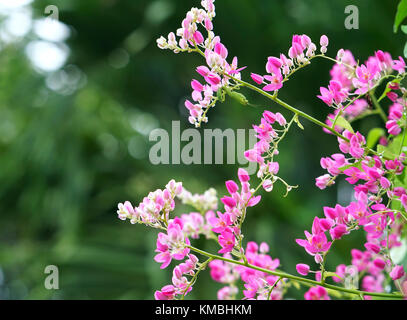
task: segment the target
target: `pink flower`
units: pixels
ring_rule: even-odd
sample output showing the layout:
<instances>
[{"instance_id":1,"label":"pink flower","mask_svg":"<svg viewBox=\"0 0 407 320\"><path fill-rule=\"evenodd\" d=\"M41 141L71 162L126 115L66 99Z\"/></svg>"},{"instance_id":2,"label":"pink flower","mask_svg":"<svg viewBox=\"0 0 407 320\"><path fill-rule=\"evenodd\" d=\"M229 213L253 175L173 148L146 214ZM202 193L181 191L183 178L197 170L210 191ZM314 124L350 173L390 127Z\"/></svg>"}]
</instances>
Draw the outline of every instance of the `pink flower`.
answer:
<instances>
[{"instance_id":1,"label":"pink flower","mask_svg":"<svg viewBox=\"0 0 407 320\"><path fill-rule=\"evenodd\" d=\"M189 239L185 237L182 231L183 225L181 218L176 218L168 224L167 233L168 234L160 233L159 232L156 245L157 247L155 251L159 253L153 258L157 262L162 263L160 268L163 269L167 267L170 263L172 259L181 260L189 253L189 249L184 246L190 244Z\"/></svg>"},{"instance_id":2,"label":"pink flower","mask_svg":"<svg viewBox=\"0 0 407 320\"><path fill-rule=\"evenodd\" d=\"M211 72L205 77L205 79L209 84L217 86L221 81L221 79L219 75L215 73Z\"/></svg>"},{"instance_id":3,"label":"pink flower","mask_svg":"<svg viewBox=\"0 0 407 320\"><path fill-rule=\"evenodd\" d=\"M393 92L389 92L385 95L393 102L397 102L396 101L398 97L397 93Z\"/></svg>"},{"instance_id":4,"label":"pink flower","mask_svg":"<svg viewBox=\"0 0 407 320\"><path fill-rule=\"evenodd\" d=\"M209 31L213 30L213 24L211 20L207 18L206 18L204 22L205 29Z\"/></svg>"},{"instance_id":5,"label":"pink flower","mask_svg":"<svg viewBox=\"0 0 407 320\"><path fill-rule=\"evenodd\" d=\"M269 73L279 74L280 73L280 69L282 65L282 63L280 59L275 57L268 57L268 61L266 65L266 71Z\"/></svg>"},{"instance_id":6,"label":"pink flower","mask_svg":"<svg viewBox=\"0 0 407 320\"><path fill-rule=\"evenodd\" d=\"M193 79L191 82L191 88L192 86L193 90L195 90L199 92L203 91L204 87L198 80Z\"/></svg>"},{"instance_id":7,"label":"pink flower","mask_svg":"<svg viewBox=\"0 0 407 320\"><path fill-rule=\"evenodd\" d=\"M250 177L245 169L241 168L239 168L238 171L238 177L241 182L246 182L250 180Z\"/></svg>"},{"instance_id":8,"label":"pink flower","mask_svg":"<svg viewBox=\"0 0 407 320\"><path fill-rule=\"evenodd\" d=\"M367 291L376 292L383 292L384 288L383 289L384 276L383 274L379 274L377 277L370 275L364 277L362 281L362 288ZM368 298L368 296L365 297Z\"/></svg>"},{"instance_id":9,"label":"pink flower","mask_svg":"<svg viewBox=\"0 0 407 320\"><path fill-rule=\"evenodd\" d=\"M350 183L350 184L354 184L359 181L359 179L363 178L364 177L360 170L356 167L351 167L349 168L344 170L343 173L348 176L348 178L344 179Z\"/></svg>"},{"instance_id":10,"label":"pink flower","mask_svg":"<svg viewBox=\"0 0 407 320\"><path fill-rule=\"evenodd\" d=\"M220 218L214 218L216 217L209 218L209 223L213 226L212 231L216 233L221 233L225 231L225 230L229 230L228 226L232 225L232 223L231 218L229 213L226 213L222 214L222 213L218 211L217 213L219 217Z\"/></svg>"},{"instance_id":11,"label":"pink flower","mask_svg":"<svg viewBox=\"0 0 407 320\"><path fill-rule=\"evenodd\" d=\"M228 51L226 47L221 43L220 42L216 44L214 48L214 52L221 56L224 59L226 59L228 55Z\"/></svg>"},{"instance_id":12,"label":"pink flower","mask_svg":"<svg viewBox=\"0 0 407 320\"><path fill-rule=\"evenodd\" d=\"M217 292L217 296L218 300L232 300L234 296L238 293L238 289L235 287L229 286L225 286L227 287L224 287Z\"/></svg>"},{"instance_id":13,"label":"pink flower","mask_svg":"<svg viewBox=\"0 0 407 320\"><path fill-rule=\"evenodd\" d=\"M193 35L193 37L196 43L198 44L202 44L204 42L204 38L202 34L198 31L196 31Z\"/></svg>"},{"instance_id":14,"label":"pink flower","mask_svg":"<svg viewBox=\"0 0 407 320\"><path fill-rule=\"evenodd\" d=\"M305 264L297 264L296 267L297 272L301 275L305 276L309 274L310 269L309 265Z\"/></svg>"},{"instance_id":15,"label":"pink flower","mask_svg":"<svg viewBox=\"0 0 407 320\"><path fill-rule=\"evenodd\" d=\"M248 282L244 284L244 287L247 289L243 291L244 296L248 299L253 299L255 296L260 286L258 279L255 277L253 276L249 278Z\"/></svg>"},{"instance_id":16,"label":"pink flower","mask_svg":"<svg viewBox=\"0 0 407 320\"><path fill-rule=\"evenodd\" d=\"M398 60L394 60L393 63L392 68L400 73L400 74L405 72L405 69L406 65L404 60L400 55Z\"/></svg>"},{"instance_id":17,"label":"pink flower","mask_svg":"<svg viewBox=\"0 0 407 320\"><path fill-rule=\"evenodd\" d=\"M119 219L124 220L125 220L128 218L130 218L131 219L136 213L132 205L129 201L125 201L123 205L123 203L119 203L117 212Z\"/></svg>"},{"instance_id":18,"label":"pink flower","mask_svg":"<svg viewBox=\"0 0 407 320\"><path fill-rule=\"evenodd\" d=\"M347 90L343 88L341 83L340 82L335 80L331 80L329 83L328 88L320 87L320 89L321 95L317 96L319 98L323 101L329 106L333 104L334 103L339 104L343 102L347 97L348 95Z\"/></svg>"},{"instance_id":19,"label":"pink flower","mask_svg":"<svg viewBox=\"0 0 407 320\"><path fill-rule=\"evenodd\" d=\"M366 243L364 244L366 245L364 245L367 250L373 253L378 254L381 250L380 246L376 244L368 242Z\"/></svg>"},{"instance_id":20,"label":"pink flower","mask_svg":"<svg viewBox=\"0 0 407 320\"><path fill-rule=\"evenodd\" d=\"M333 154L330 159L330 157L322 158L321 159L320 163L322 168L327 169L330 174L334 176L338 175L342 172L340 168L348 164L348 161L346 160L344 155L339 153L337 154Z\"/></svg>"},{"instance_id":21,"label":"pink flower","mask_svg":"<svg viewBox=\"0 0 407 320\"><path fill-rule=\"evenodd\" d=\"M391 276L392 280L397 280L401 278L405 275L405 272L403 266L399 265L396 265L392 270L390 273L390 278Z\"/></svg>"},{"instance_id":22,"label":"pink flower","mask_svg":"<svg viewBox=\"0 0 407 320\"><path fill-rule=\"evenodd\" d=\"M251 73L251 77L253 80L254 81L258 84L262 84L264 80L264 77L260 75L253 73Z\"/></svg>"},{"instance_id":23,"label":"pink flower","mask_svg":"<svg viewBox=\"0 0 407 320\"><path fill-rule=\"evenodd\" d=\"M326 35L322 35L320 38L320 45L324 47L327 47L329 43L328 38Z\"/></svg>"},{"instance_id":24,"label":"pink flower","mask_svg":"<svg viewBox=\"0 0 407 320\"><path fill-rule=\"evenodd\" d=\"M365 204L363 202L359 201L357 202L351 202L349 206L346 208L347 212L355 219L360 221L358 222L363 225L363 224L367 223L366 217L367 213L367 208Z\"/></svg>"},{"instance_id":25,"label":"pink flower","mask_svg":"<svg viewBox=\"0 0 407 320\"><path fill-rule=\"evenodd\" d=\"M287 123L286 119L284 117L281 113L278 112L275 114L276 120L279 124L281 126L285 126Z\"/></svg>"},{"instance_id":26,"label":"pink flower","mask_svg":"<svg viewBox=\"0 0 407 320\"><path fill-rule=\"evenodd\" d=\"M174 286L172 285L167 285L162 288L161 291L156 291L154 295L155 299L158 300L173 300L175 296L176 292L176 290Z\"/></svg>"},{"instance_id":27,"label":"pink flower","mask_svg":"<svg viewBox=\"0 0 407 320\"><path fill-rule=\"evenodd\" d=\"M346 269L347 268L345 264L341 264L336 267L336 272L335 272L339 277L334 276L334 277L331 278L337 283L343 281L345 277ZM342 278L339 278L340 277Z\"/></svg>"},{"instance_id":28,"label":"pink flower","mask_svg":"<svg viewBox=\"0 0 407 320\"><path fill-rule=\"evenodd\" d=\"M261 198L261 197L259 194L258 196L252 197L250 199L247 203L248 208L249 207L252 207L256 205L260 202Z\"/></svg>"},{"instance_id":29,"label":"pink flower","mask_svg":"<svg viewBox=\"0 0 407 320\"><path fill-rule=\"evenodd\" d=\"M263 112L263 118L268 122L271 124L273 124L276 120L276 115L270 111L267 110Z\"/></svg>"},{"instance_id":30,"label":"pink flower","mask_svg":"<svg viewBox=\"0 0 407 320\"><path fill-rule=\"evenodd\" d=\"M346 225L342 224L339 224L330 230L330 234L332 238L333 239L338 240L336 239L341 239L341 237L345 234L349 233L347 230L347 229Z\"/></svg>"},{"instance_id":31,"label":"pink flower","mask_svg":"<svg viewBox=\"0 0 407 320\"><path fill-rule=\"evenodd\" d=\"M395 136L401 133L401 129L398 124L396 120L390 120L386 122L386 128L388 131L388 133Z\"/></svg>"},{"instance_id":32,"label":"pink flower","mask_svg":"<svg viewBox=\"0 0 407 320\"><path fill-rule=\"evenodd\" d=\"M282 82L283 78L282 78L281 74L275 74L271 76L265 75L267 76L264 76L265 79L271 83L263 87L264 92L265 91L274 91L279 89L283 86Z\"/></svg>"},{"instance_id":33,"label":"pink flower","mask_svg":"<svg viewBox=\"0 0 407 320\"><path fill-rule=\"evenodd\" d=\"M233 249L235 245L235 237L233 233L230 229L225 229L218 237L218 241L222 248L222 249L217 252L220 253L224 253L231 252Z\"/></svg>"},{"instance_id":34,"label":"pink flower","mask_svg":"<svg viewBox=\"0 0 407 320\"><path fill-rule=\"evenodd\" d=\"M209 74L210 70L205 66L200 66L196 68L196 70L201 76L205 77Z\"/></svg>"},{"instance_id":35,"label":"pink flower","mask_svg":"<svg viewBox=\"0 0 407 320\"><path fill-rule=\"evenodd\" d=\"M225 196L226 197L221 198L221 201L225 204L223 205L230 207L228 208L232 208L235 207L237 203L235 199L234 198Z\"/></svg>"},{"instance_id":36,"label":"pink flower","mask_svg":"<svg viewBox=\"0 0 407 320\"><path fill-rule=\"evenodd\" d=\"M319 189L323 190L324 189L328 186L335 183L333 182L335 181L331 181L332 177L328 174L326 174L322 176L316 178L316 185Z\"/></svg>"},{"instance_id":37,"label":"pink flower","mask_svg":"<svg viewBox=\"0 0 407 320\"><path fill-rule=\"evenodd\" d=\"M376 267L382 270L384 269L386 264L384 260L382 259L378 258L374 260L373 263L375 266Z\"/></svg>"},{"instance_id":38,"label":"pink flower","mask_svg":"<svg viewBox=\"0 0 407 320\"><path fill-rule=\"evenodd\" d=\"M328 89L324 87L320 87L320 91L321 95L316 96L329 106L333 104L333 93Z\"/></svg>"},{"instance_id":39,"label":"pink flower","mask_svg":"<svg viewBox=\"0 0 407 320\"><path fill-rule=\"evenodd\" d=\"M327 291L324 287L318 286L310 288L305 294L304 297L307 300L330 300Z\"/></svg>"},{"instance_id":40,"label":"pink flower","mask_svg":"<svg viewBox=\"0 0 407 320\"><path fill-rule=\"evenodd\" d=\"M268 169L269 173L274 174L272 175L277 175L279 170L279 163L277 162L270 162L268 165Z\"/></svg>"},{"instance_id":41,"label":"pink flower","mask_svg":"<svg viewBox=\"0 0 407 320\"><path fill-rule=\"evenodd\" d=\"M263 183L262 185L265 191L267 192L271 192L273 189L273 183L270 179L266 179Z\"/></svg>"},{"instance_id":42,"label":"pink flower","mask_svg":"<svg viewBox=\"0 0 407 320\"><path fill-rule=\"evenodd\" d=\"M231 195L235 194L238 190L238 186L233 180L229 180L225 182L226 186L226 187L228 191Z\"/></svg>"},{"instance_id":43,"label":"pink flower","mask_svg":"<svg viewBox=\"0 0 407 320\"><path fill-rule=\"evenodd\" d=\"M298 244L303 247L304 247L307 252L312 255L317 254L315 253L325 252L329 250L332 242L328 242L326 237L324 233L312 234L311 234L306 231L305 230L305 234L307 239L306 240L300 239L296 239L297 244Z\"/></svg>"},{"instance_id":44,"label":"pink flower","mask_svg":"<svg viewBox=\"0 0 407 320\"><path fill-rule=\"evenodd\" d=\"M353 85L357 88L359 88L354 92L357 94L363 94L367 92L368 88L370 88L374 85L373 81L380 72L380 68L379 68L378 64L373 61L368 61L365 66L363 63L362 65L356 68L356 78L353 78Z\"/></svg>"},{"instance_id":45,"label":"pink flower","mask_svg":"<svg viewBox=\"0 0 407 320\"><path fill-rule=\"evenodd\" d=\"M263 242L260 244L259 251L264 254L268 252L269 252L269 247L267 243Z\"/></svg>"},{"instance_id":46,"label":"pink flower","mask_svg":"<svg viewBox=\"0 0 407 320\"><path fill-rule=\"evenodd\" d=\"M361 145L365 143L364 138L363 139L361 138L356 134L352 136L350 140L350 147L349 152L353 157L358 159L362 157L364 153L364 150L362 146Z\"/></svg>"},{"instance_id":47,"label":"pink flower","mask_svg":"<svg viewBox=\"0 0 407 320\"><path fill-rule=\"evenodd\" d=\"M230 273L233 271L231 266L227 263L220 260L214 260L209 263L210 270L210 274L213 280L222 283L228 283L229 281L233 281L234 279L233 275Z\"/></svg>"}]
</instances>

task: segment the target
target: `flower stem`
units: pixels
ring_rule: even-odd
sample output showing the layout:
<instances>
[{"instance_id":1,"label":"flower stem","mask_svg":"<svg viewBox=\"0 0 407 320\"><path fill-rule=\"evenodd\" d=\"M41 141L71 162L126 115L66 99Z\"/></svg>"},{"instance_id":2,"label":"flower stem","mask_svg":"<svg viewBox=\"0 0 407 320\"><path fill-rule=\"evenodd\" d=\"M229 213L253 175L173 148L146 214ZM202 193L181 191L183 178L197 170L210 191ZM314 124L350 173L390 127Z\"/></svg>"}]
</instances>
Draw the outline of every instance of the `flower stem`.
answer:
<instances>
[{"instance_id":1,"label":"flower stem","mask_svg":"<svg viewBox=\"0 0 407 320\"><path fill-rule=\"evenodd\" d=\"M378 102L374 94L374 92L370 91L369 94L370 97L376 110L380 113L379 114L385 123L387 122L387 117L384 111Z\"/></svg>"},{"instance_id":2,"label":"flower stem","mask_svg":"<svg viewBox=\"0 0 407 320\"><path fill-rule=\"evenodd\" d=\"M326 129L335 135L346 141L350 141L341 134L337 132L332 128L326 124L298 109L281 100L277 97L268 93L257 87L249 83L239 79L225 73L226 76L239 83L251 89L272 100L283 107L300 116Z\"/></svg>"}]
</instances>

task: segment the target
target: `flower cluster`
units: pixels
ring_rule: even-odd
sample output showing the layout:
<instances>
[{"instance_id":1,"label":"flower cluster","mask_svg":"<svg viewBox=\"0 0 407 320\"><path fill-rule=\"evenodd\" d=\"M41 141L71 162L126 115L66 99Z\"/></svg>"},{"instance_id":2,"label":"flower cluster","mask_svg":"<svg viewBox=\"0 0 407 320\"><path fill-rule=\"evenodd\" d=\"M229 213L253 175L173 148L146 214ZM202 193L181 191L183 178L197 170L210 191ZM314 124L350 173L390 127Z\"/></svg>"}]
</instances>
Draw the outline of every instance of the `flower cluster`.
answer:
<instances>
[{"instance_id":1,"label":"flower cluster","mask_svg":"<svg viewBox=\"0 0 407 320\"><path fill-rule=\"evenodd\" d=\"M262 179L262 186L266 192L272 191L274 183L278 180L282 181L285 185L288 193L294 186L289 186L284 180L277 176L279 169L279 163L274 161L274 156L279 155L278 146L279 142L284 138L285 134L289 129L291 124L294 119L288 123L282 114L278 113L273 113L269 111L264 111L259 125L253 125L253 129L255 130L258 141L253 148L246 151L244 153L245 158L250 162L254 162L259 165L259 169L257 173L257 177ZM276 131L272 126L277 124L283 128Z\"/></svg>"},{"instance_id":2,"label":"flower cluster","mask_svg":"<svg viewBox=\"0 0 407 320\"><path fill-rule=\"evenodd\" d=\"M245 290L243 290L244 299L273 300L282 300L283 292L282 293L283 283L279 281L279 277L267 274L267 273L243 266L239 265L234 265L230 263L218 260L214 260L209 265L212 278L216 281L228 285L218 291L218 296L224 299L236 295L237 289L234 283L240 278L244 283ZM266 243L261 243L260 246L256 243L251 241L247 243L246 252L246 256L247 262L258 267L269 270L275 270L280 264L279 259L273 259L268 254L269 248Z\"/></svg>"},{"instance_id":3,"label":"flower cluster","mask_svg":"<svg viewBox=\"0 0 407 320\"><path fill-rule=\"evenodd\" d=\"M304 297L307 300L330 300L330 298L327 291L324 287L320 286L310 288L305 294Z\"/></svg>"},{"instance_id":4,"label":"flower cluster","mask_svg":"<svg viewBox=\"0 0 407 320\"><path fill-rule=\"evenodd\" d=\"M385 277L383 272L387 270L393 280L401 278L404 274L403 266L394 264L391 258L389 250L400 245L401 228L399 222L402 213L398 210L392 209L391 204L396 203L403 205L407 199L405 187L396 186L393 181L395 177L399 176L403 173L405 156L403 152L390 161L376 155L372 156L367 155L364 148L366 141L363 135L358 132L354 133L344 130L343 135L348 141L338 137L340 153L321 159L321 166L329 173L316 179L316 185L321 189L333 184L336 178L340 175L346 176L345 180L354 187L354 200L346 208L338 204L333 207L324 207L325 218L321 219L315 216L311 234L306 231L306 239L297 239L297 243L305 248L308 253L314 256L316 262L323 268L324 257L331 247L333 241L341 239L345 235L362 227L366 234L365 253L355 249L352 252L352 265L357 267L358 271L367 273L362 282L363 289L372 292L384 292L383 284ZM340 265L335 272L339 275L343 274L344 265ZM330 234L331 242L327 238L326 233ZM384 203L384 197L387 197L387 204ZM391 114L398 111L392 109ZM340 277L333 280L338 282ZM300 273L304 269L296 270ZM350 157L346 158L347 153Z\"/></svg>"},{"instance_id":5,"label":"flower cluster","mask_svg":"<svg viewBox=\"0 0 407 320\"><path fill-rule=\"evenodd\" d=\"M224 196L221 200L224 205L225 212L223 213L219 211L208 218L211 228L214 233L219 234L218 239L219 245L223 248L219 249L219 253L226 253L230 252L238 245L238 241L235 239L241 239L240 226L246 212L246 208L255 206L260 200L262 196L254 196L253 190L251 190L249 181L250 177L245 169L240 168L238 171L238 176L241 186L240 191L237 183L232 180L226 181L226 187L229 193L229 196Z\"/></svg>"},{"instance_id":6,"label":"flower cluster","mask_svg":"<svg viewBox=\"0 0 407 320\"><path fill-rule=\"evenodd\" d=\"M214 34L212 20L215 16L215 9L214 0L202 0L202 9L192 8L187 14L181 25L182 27L177 30L176 35L172 32L169 34L167 39L162 36L156 41L159 48L172 50L176 53L185 51L190 52L198 51L205 57L206 64L196 68L197 73L202 76L205 82L204 84L194 78L191 82L193 103L189 100L185 100L185 106L188 110L190 115L188 119L190 123L199 128L201 122L207 122L208 119L206 115L209 108L213 107L219 98L217 94L223 86L231 90L228 75L240 79L240 71L245 68L238 68L238 61L237 56L233 58L231 63L227 63L228 51L225 45L221 43L220 37ZM205 30L206 38L199 29Z\"/></svg>"},{"instance_id":7,"label":"flower cluster","mask_svg":"<svg viewBox=\"0 0 407 320\"><path fill-rule=\"evenodd\" d=\"M182 260L189 253L189 249L185 246L190 244L189 239L184 235L183 230L183 223L180 218L176 218L168 223L167 234L161 233L158 234L156 251L158 254L153 258L157 262L162 263L161 269L166 268L170 263L172 259L178 260Z\"/></svg>"},{"instance_id":8,"label":"flower cluster","mask_svg":"<svg viewBox=\"0 0 407 320\"><path fill-rule=\"evenodd\" d=\"M128 201L119 204L117 214L120 219L142 224L162 230L157 236L155 261L161 264L162 269L168 267L174 260L180 263L173 268L172 283L155 292L155 299L181 299L191 291L199 273L208 266L212 279L225 285L217 292L218 299L235 299L239 292L238 283L243 282L243 299L282 299L288 286L313 285L304 294L305 300L329 300L333 291L365 298L373 296L400 297L407 294L407 284L404 267L391 251L401 247L407 211L407 194L404 168L406 159L404 152L406 123L406 89L402 87L406 66L403 58L393 59L389 53L379 50L360 65L349 50L340 49L335 58L325 56L329 42L326 35L320 37L320 54L316 53L317 47L307 35L294 35L287 55L281 53L279 57L268 56L265 75L251 73L252 80L259 85L263 85L262 89L242 81L236 57L228 64L228 50L213 30L215 11L214 0L201 0L202 8L191 8L177 31L157 40L158 47L176 52L196 52L205 59L205 65L197 66L196 71L203 78L191 80L192 98L184 103L189 112L189 121L197 127L207 120L207 111L227 94L247 104L246 97L235 91L245 86L260 93L293 112L295 116L288 122L280 112L264 111L259 124L253 126L258 142L243 154L247 160L258 165L257 177L260 181L256 187L246 170L238 168L238 183L229 179L225 183L228 194L221 198L223 209L218 210L218 199L215 189L209 189L203 194L194 194L184 189L181 183L171 180L164 189L151 192L136 208ZM250 240L244 248L242 228L249 207L257 205L262 197L256 193L262 189L269 193L277 181L282 181L288 193L292 188L278 174L280 164L273 159L279 154L279 144L295 121L300 128L299 115L320 125L327 133L336 135L340 151L322 159L319 165L328 172L316 179L316 185L320 190L332 185L341 175L354 190L349 203L323 207L324 217L315 216L310 230L305 232L305 239L295 239L315 261L319 270L312 270L309 265L302 263L296 265L297 273L304 277L311 273L315 273L315 281L279 271L280 261L271 257L267 243L258 244ZM330 72L331 79L326 87L321 87L319 98L334 110L327 118L325 124L280 100L277 96L285 81L318 56L335 62ZM364 249L351 249L351 265L339 264L334 272L329 271L326 261L334 243L355 230L363 230L365 235ZM371 114L379 114L384 120L388 135L378 127L372 136L353 130L351 122ZM211 254L192 246L190 239L197 239L201 237L218 242L220 255ZM171 218L177 199L195 209ZM376 99L375 90L387 81L382 97ZM391 102L387 115L380 105L381 101ZM201 263L192 252L198 253L209 258ZM393 285L401 294L388 293ZM324 282L329 278L338 285L328 285ZM358 290L360 276L361 282L362 292ZM370 149L379 142L376 150Z\"/></svg>"},{"instance_id":9,"label":"flower cluster","mask_svg":"<svg viewBox=\"0 0 407 320\"><path fill-rule=\"evenodd\" d=\"M164 286L161 290L155 292L154 296L156 300L173 300L179 297L183 297L192 290L192 280L188 282L186 275L194 276L198 266L198 259L194 254L190 254L186 260L182 263L177 266L173 269L172 285L168 285Z\"/></svg>"},{"instance_id":10,"label":"flower cluster","mask_svg":"<svg viewBox=\"0 0 407 320\"><path fill-rule=\"evenodd\" d=\"M368 58L365 63L359 66L356 62L354 57L351 51L340 49L337 54L335 63L330 72L331 79L327 88L323 87L320 88L321 95L317 95L322 101L335 109L333 114L329 114L326 120L326 124L334 128L335 131L341 132L344 128L336 124L337 118L341 116L350 121L370 112L368 100L362 98L362 96L379 85L383 79L390 75L393 69L403 74L405 71L405 64L402 57L394 61L389 53L378 50L375 55ZM401 118L402 110L400 115L395 109L396 113L389 116L389 120L386 124L386 128L394 135L399 134L401 130L397 122ZM387 95L394 103L398 98L400 102L404 101L394 91L400 89L398 83L389 83ZM325 128L323 130L328 133L333 133ZM404 94L404 88L400 90Z\"/></svg>"},{"instance_id":11,"label":"flower cluster","mask_svg":"<svg viewBox=\"0 0 407 320\"><path fill-rule=\"evenodd\" d=\"M304 34L305 35L294 35L292 39L292 45L288 51L288 57L282 53L277 57L269 56L266 65L266 72L269 74L261 76L261 75L255 73L251 73L252 80L259 84L264 84L263 91L276 91L282 88L284 81L288 79L289 76L299 68L309 63L311 59L315 56L316 46L312 41L310 37ZM329 40L324 34L320 39L321 51L322 54L326 53Z\"/></svg>"},{"instance_id":12,"label":"flower cluster","mask_svg":"<svg viewBox=\"0 0 407 320\"><path fill-rule=\"evenodd\" d=\"M208 211L217 209L218 202L217 193L215 189L211 188L207 190L202 194L193 194L184 188L182 192L177 197L183 202L181 203L189 205L193 207L201 213L205 213Z\"/></svg>"},{"instance_id":13,"label":"flower cluster","mask_svg":"<svg viewBox=\"0 0 407 320\"><path fill-rule=\"evenodd\" d=\"M388 87L389 91L385 94L393 103L389 108L388 120L386 123L386 128L389 134L389 135L396 136L400 134L402 130L402 128L406 128L406 112L405 114L406 107L406 101L404 97L407 93L406 89L402 87L397 83L389 83Z\"/></svg>"},{"instance_id":14,"label":"flower cluster","mask_svg":"<svg viewBox=\"0 0 407 320\"><path fill-rule=\"evenodd\" d=\"M169 214L174 210L175 204L174 198L182 193L183 190L182 183L171 180L166 186L164 190L159 189L153 192L150 192L137 207L133 207L129 200L123 203L119 203L117 212L118 216L121 220L129 219L132 224L141 223L157 228L161 227L165 221L169 219Z\"/></svg>"}]
</instances>

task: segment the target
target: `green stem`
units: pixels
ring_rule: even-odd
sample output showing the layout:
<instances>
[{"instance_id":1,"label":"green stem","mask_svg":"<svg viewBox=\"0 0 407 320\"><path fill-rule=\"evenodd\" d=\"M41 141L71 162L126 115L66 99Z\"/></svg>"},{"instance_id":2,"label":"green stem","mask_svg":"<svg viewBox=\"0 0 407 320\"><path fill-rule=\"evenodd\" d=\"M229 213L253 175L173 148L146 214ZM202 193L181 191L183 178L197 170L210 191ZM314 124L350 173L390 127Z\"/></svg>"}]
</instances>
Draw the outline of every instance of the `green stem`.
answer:
<instances>
[{"instance_id":1,"label":"green stem","mask_svg":"<svg viewBox=\"0 0 407 320\"><path fill-rule=\"evenodd\" d=\"M387 122L387 117L384 111L378 102L374 94L374 92L370 91L369 94L370 97L376 110L380 113L379 114L385 123Z\"/></svg>"},{"instance_id":2,"label":"green stem","mask_svg":"<svg viewBox=\"0 0 407 320\"><path fill-rule=\"evenodd\" d=\"M273 290L282 279L282 277L279 277L277 281L273 284L269 291L268 295L268 299L266 300L270 300L271 294Z\"/></svg>"},{"instance_id":3,"label":"green stem","mask_svg":"<svg viewBox=\"0 0 407 320\"><path fill-rule=\"evenodd\" d=\"M349 289L328 284L305 278L278 271L265 269L251 264L246 264L243 262L230 259L220 256L212 254L192 246L187 245L188 248L200 254L210 258L224 261L230 263L247 267L256 270L269 274L283 278L292 279L302 283L307 283L315 286L319 285L329 289L357 295L363 294L364 295L375 296L384 298L403 299L403 296L399 294L394 294L373 292L361 291L353 289Z\"/></svg>"},{"instance_id":4,"label":"green stem","mask_svg":"<svg viewBox=\"0 0 407 320\"><path fill-rule=\"evenodd\" d=\"M329 126L315 118L300 110L292 106L281 100L274 95L272 95L253 85L249 83L239 79L225 73L224 75L241 84L251 89L272 100L283 107L299 116L300 116L326 129L338 137L346 141L350 141L341 134L337 132Z\"/></svg>"},{"instance_id":5,"label":"green stem","mask_svg":"<svg viewBox=\"0 0 407 320\"><path fill-rule=\"evenodd\" d=\"M205 269L208 263L213 260L213 258L210 258L205 261L205 263L204 261L198 269L193 277L186 288L185 289L181 298L181 300L184 300L185 296L188 291L188 290L195 282L200 272Z\"/></svg>"}]
</instances>

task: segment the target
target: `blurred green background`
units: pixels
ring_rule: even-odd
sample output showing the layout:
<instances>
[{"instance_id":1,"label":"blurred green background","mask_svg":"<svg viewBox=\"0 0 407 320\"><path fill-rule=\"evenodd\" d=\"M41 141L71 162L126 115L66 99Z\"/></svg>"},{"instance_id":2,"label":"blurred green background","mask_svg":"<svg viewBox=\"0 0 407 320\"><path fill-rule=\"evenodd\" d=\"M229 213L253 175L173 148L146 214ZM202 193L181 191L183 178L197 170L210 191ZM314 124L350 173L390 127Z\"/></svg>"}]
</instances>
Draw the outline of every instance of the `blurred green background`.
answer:
<instances>
[{"instance_id":1,"label":"blurred green background","mask_svg":"<svg viewBox=\"0 0 407 320\"><path fill-rule=\"evenodd\" d=\"M170 270L160 271L159 265L153 261L156 231L117 220L116 204L128 199L137 205L149 191L164 187L171 178L181 181L189 191L201 193L213 185L221 196L225 193L224 180L236 179L237 165L152 165L148 159L150 131L155 128L171 128L171 120L181 120L181 128L190 128L183 103L191 92L189 84L202 60L196 55L177 55L157 49L155 39L177 29L190 6L199 6L201 1L161 0L53 0L59 11L59 23L46 24L44 11L50 1L2 0L0 4L0 299L153 299L153 291L171 282ZM395 0L328 1L318 0L216 0L215 31L228 47L230 56L238 55L240 66L250 66L243 73L243 78L249 79L249 72L263 73L266 57L288 51L292 34L307 33L317 44L322 33L330 38L328 54L332 56L341 48L353 50L356 59L363 61L377 49L388 51L395 57L402 55L404 37L391 31L397 4ZM305 130L293 129L281 146L279 159L282 177L299 188L283 199L284 189L277 188L249 213L243 230L247 240L265 241L271 246L271 256L280 258L284 270L294 273L296 262L312 263L312 259L293 241L310 228L314 215L322 215L322 206L349 202L350 190L342 183L322 192L314 186L314 178L324 173L318 160L337 151L337 140L303 119ZM318 61L297 74L280 93L282 98L323 121L330 110L316 97L320 86L328 83L331 64L327 61ZM260 118L261 108L244 108L229 100L210 111L207 128L248 128ZM360 248L362 233L356 233L337 243L328 261L331 268L342 262L350 263L349 249ZM206 272L199 279L189 298L214 299L221 285L210 280ZM360 30L345 30L344 7L354 3L359 7ZM46 265L56 265L59 269L59 290L44 289ZM247 91L250 102L268 106L270 110L288 113ZM381 124L377 119L371 118L355 126L364 133L371 126ZM198 245L209 251L217 250L216 245L198 241ZM292 291L286 297L301 298L304 291ZM180 207L175 213L180 214L192 209Z\"/></svg>"}]
</instances>

